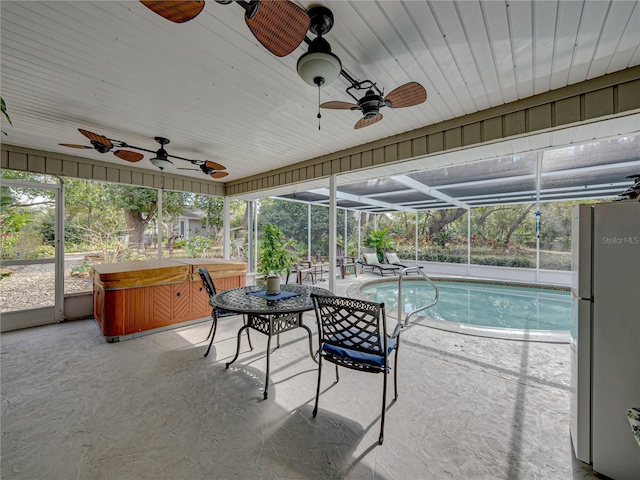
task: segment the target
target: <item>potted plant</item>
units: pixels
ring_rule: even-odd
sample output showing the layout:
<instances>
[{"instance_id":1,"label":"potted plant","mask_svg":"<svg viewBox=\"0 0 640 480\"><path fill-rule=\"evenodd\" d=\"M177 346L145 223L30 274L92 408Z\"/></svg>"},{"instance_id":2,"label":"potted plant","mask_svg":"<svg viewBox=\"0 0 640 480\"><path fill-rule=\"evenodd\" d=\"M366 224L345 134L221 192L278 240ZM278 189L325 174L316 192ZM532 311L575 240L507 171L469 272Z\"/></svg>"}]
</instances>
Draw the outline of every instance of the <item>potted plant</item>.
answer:
<instances>
[{"instance_id":1,"label":"potted plant","mask_svg":"<svg viewBox=\"0 0 640 480\"><path fill-rule=\"evenodd\" d=\"M394 248L394 244L393 240L389 237L388 232L388 228L384 228L384 229L376 231L372 231L365 237L364 242L366 246L371 248L375 248L377 253L379 263L380 262L384 262L384 257L383 250L389 250Z\"/></svg>"},{"instance_id":2,"label":"potted plant","mask_svg":"<svg viewBox=\"0 0 640 480\"><path fill-rule=\"evenodd\" d=\"M279 293L280 277L286 273L290 273L291 267L295 260L295 254L287 248L293 244L293 240L287 241L282 231L276 226L272 224L268 224L263 227L263 235L260 241L258 256L258 265L257 272L261 275L263 279L267 279L267 293Z\"/></svg>"}]
</instances>

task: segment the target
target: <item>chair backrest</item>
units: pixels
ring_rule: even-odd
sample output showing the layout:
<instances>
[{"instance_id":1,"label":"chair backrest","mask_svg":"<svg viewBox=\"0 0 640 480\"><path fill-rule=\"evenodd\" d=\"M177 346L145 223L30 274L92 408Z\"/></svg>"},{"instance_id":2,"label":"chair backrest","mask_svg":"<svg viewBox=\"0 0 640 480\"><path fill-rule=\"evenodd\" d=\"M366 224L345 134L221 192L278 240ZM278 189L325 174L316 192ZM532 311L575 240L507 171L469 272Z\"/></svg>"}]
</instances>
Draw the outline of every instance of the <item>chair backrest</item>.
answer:
<instances>
[{"instance_id":1,"label":"chair backrest","mask_svg":"<svg viewBox=\"0 0 640 480\"><path fill-rule=\"evenodd\" d=\"M343 246L337 243L336 244L336 256L339 257L343 257L344 255L344 253Z\"/></svg>"},{"instance_id":2,"label":"chair backrest","mask_svg":"<svg viewBox=\"0 0 640 480\"><path fill-rule=\"evenodd\" d=\"M396 252L388 251L383 251L385 259L386 262L390 264L399 264L400 262Z\"/></svg>"},{"instance_id":3,"label":"chair backrest","mask_svg":"<svg viewBox=\"0 0 640 480\"><path fill-rule=\"evenodd\" d=\"M211 298L217 293L214 284L207 269L202 267L197 269L197 273L198 272L202 280L205 289Z\"/></svg>"},{"instance_id":4,"label":"chair backrest","mask_svg":"<svg viewBox=\"0 0 640 480\"><path fill-rule=\"evenodd\" d=\"M291 272L294 273L301 271L310 270L312 269L310 269L298 262L294 262L292 266Z\"/></svg>"},{"instance_id":5,"label":"chair backrest","mask_svg":"<svg viewBox=\"0 0 640 480\"><path fill-rule=\"evenodd\" d=\"M361 252L362 254L367 253L377 253L377 252L376 248L370 247L361 247Z\"/></svg>"},{"instance_id":6,"label":"chair backrest","mask_svg":"<svg viewBox=\"0 0 640 480\"><path fill-rule=\"evenodd\" d=\"M367 264L371 264L372 262L367 262L366 254L371 254L375 255L375 262L373 262L374 263L378 263L377 251L375 248L371 247L361 247L361 251L362 259L363 263Z\"/></svg>"},{"instance_id":7,"label":"chair backrest","mask_svg":"<svg viewBox=\"0 0 640 480\"><path fill-rule=\"evenodd\" d=\"M311 294L314 305L320 337L320 344L325 343L339 347L384 356L387 347L386 320L384 304L344 297L332 296L326 296Z\"/></svg>"}]
</instances>

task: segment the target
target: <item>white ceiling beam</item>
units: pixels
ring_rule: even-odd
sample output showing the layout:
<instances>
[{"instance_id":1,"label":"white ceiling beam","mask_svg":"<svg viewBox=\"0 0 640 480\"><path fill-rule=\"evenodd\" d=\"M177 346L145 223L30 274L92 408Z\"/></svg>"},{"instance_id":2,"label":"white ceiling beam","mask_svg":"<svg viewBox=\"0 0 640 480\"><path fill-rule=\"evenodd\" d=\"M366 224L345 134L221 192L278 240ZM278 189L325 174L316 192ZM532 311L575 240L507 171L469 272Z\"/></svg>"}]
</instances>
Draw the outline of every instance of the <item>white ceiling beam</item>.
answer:
<instances>
[{"instance_id":1,"label":"white ceiling beam","mask_svg":"<svg viewBox=\"0 0 640 480\"><path fill-rule=\"evenodd\" d=\"M397 176L393 176L390 178L413 189L430 196L447 202L458 207L468 209L469 206L458 200L435 189L415 180L412 178L405 175L401 175Z\"/></svg>"},{"instance_id":2,"label":"white ceiling beam","mask_svg":"<svg viewBox=\"0 0 640 480\"><path fill-rule=\"evenodd\" d=\"M361 203L366 205L370 205L375 207L395 210L416 213L416 210L402 205L385 202L373 199L366 196L358 196L338 191L336 194L338 199L346 200ZM311 193L328 196L329 194L329 190L324 188L320 189L311 190Z\"/></svg>"}]
</instances>

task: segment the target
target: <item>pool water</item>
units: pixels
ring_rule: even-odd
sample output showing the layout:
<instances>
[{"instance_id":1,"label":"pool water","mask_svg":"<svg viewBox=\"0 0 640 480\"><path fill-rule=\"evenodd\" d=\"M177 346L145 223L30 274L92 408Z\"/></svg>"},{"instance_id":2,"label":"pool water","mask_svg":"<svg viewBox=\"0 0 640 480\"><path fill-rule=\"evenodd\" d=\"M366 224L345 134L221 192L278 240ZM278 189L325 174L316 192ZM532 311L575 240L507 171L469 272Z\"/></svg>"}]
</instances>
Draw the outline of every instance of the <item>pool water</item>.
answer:
<instances>
[{"instance_id":1,"label":"pool water","mask_svg":"<svg viewBox=\"0 0 640 480\"><path fill-rule=\"evenodd\" d=\"M440 297L436 305L420 313L437 319L469 325L528 330L569 330L571 325L571 313L572 303L569 291L561 290L460 282L444 282L437 281ZM435 294L434 288L424 281L409 281L403 283L403 312L408 312L432 302ZM398 289L397 282L369 284L361 289L361 294L375 302L384 302L387 308L397 309Z\"/></svg>"}]
</instances>

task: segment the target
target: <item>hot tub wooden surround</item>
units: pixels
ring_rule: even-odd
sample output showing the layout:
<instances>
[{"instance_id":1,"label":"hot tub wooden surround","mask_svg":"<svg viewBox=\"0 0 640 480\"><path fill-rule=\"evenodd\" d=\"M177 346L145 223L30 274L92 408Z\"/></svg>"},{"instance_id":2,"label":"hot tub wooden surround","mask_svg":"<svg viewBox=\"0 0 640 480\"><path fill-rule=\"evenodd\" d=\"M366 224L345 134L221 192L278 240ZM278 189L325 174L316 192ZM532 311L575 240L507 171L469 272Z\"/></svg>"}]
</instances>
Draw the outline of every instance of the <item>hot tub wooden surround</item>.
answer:
<instances>
[{"instance_id":1,"label":"hot tub wooden surround","mask_svg":"<svg viewBox=\"0 0 640 480\"><path fill-rule=\"evenodd\" d=\"M168 259L135 262L125 262L109 264L96 264L92 266L94 316L107 342L114 342L165 329L175 327L182 323L210 317L209 298L196 269L203 266L208 269L218 292L246 285L247 263L198 258Z\"/></svg>"}]
</instances>

